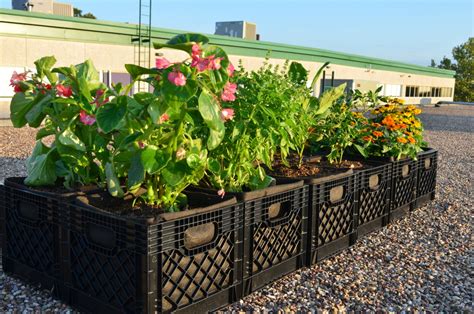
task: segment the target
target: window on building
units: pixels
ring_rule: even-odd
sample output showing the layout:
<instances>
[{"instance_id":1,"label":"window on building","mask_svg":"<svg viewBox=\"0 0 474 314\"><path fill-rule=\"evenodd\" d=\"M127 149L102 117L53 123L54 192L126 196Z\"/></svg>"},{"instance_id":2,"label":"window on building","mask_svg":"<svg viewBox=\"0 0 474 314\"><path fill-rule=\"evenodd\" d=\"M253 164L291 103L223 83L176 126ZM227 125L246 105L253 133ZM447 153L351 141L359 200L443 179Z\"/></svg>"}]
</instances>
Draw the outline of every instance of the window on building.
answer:
<instances>
[{"instance_id":1,"label":"window on building","mask_svg":"<svg viewBox=\"0 0 474 314\"><path fill-rule=\"evenodd\" d=\"M385 86L384 93L385 96L400 97L401 95L401 85L386 84Z\"/></svg>"},{"instance_id":2,"label":"window on building","mask_svg":"<svg viewBox=\"0 0 474 314\"><path fill-rule=\"evenodd\" d=\"M431 97L431 88L426 86L422 86L418 87L418 97Z\"/></svg>"}]
</instances>

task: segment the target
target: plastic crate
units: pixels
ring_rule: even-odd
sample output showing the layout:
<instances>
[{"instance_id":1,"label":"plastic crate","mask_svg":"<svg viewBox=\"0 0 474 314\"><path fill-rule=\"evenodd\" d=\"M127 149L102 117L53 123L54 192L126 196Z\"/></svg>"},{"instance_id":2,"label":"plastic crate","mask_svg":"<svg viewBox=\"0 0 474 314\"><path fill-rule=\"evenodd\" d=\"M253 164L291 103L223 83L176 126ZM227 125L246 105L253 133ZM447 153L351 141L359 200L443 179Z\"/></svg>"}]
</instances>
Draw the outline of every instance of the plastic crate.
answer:
<instances>
[{"instance_id":1,"label":"plastic crate","mask_svg":"<svg viewBox=\"0 0 474 314\"><path fill-rule=\"evenodd\" d=\"M390 221L394 221L400 219L409 213L412 208L414 207L416 198L417 176L417 161L410 159L403 159L401 160L393 161L392 180L391 205L389 219Z\"/></svg>"},{"instance_id":2,"label":"plastic crate","mask_svg":"<svg viewBox=\"0 0 474 314\"><path fill-rule=\"evenodd\" d=\"M390 209L390 188L392 180L392 163L370 165L372 167L356 172L357 184L357 236L359 237L381 228L388 222L388 217Z\"/></svg>"},{"instance_id":3,"label":"plastic crate","mask_svg":"<svg viewBox=\"0 0 474 314\"><path fill-rule=\"evenodd\" d=\"M249 294L284 275L304 266L307 242L308 187L302 185L300 180L299 186L262 197L244 200L245 221L243 290L241 297Z\"/></svg>"},{"instance_id":4,"label":"plastic crate","mask_svg":"<svg viewBox=\"0 0 474 314\"><path fill-rule=\"evenodd\" d=\"M208 211L194 211L175 213L170 216L162 215L161 221L152 223L128 217L118 216L84 205L71 206L69 218L66 223L68 239L62 246L68 247L63 258L62 270L65 280L60 292L61 298L72 305L90 312L110 313L125 312L129 313L202 312L213 310L236 301L236 286L240 283L242 272L243 205L233 204L215 208ZM205 242L192 247L189 242L193 234L203 233L201 228L211 228L214 232Z\"/></svg>"},{"instance_id":5,"label":"plastic crate","mask_svg":"<svg viewBox=\"0 0 474 314\"><path fill-rule=\"evenodd\" d=\"M59 211L56 200L19 185L23 178L9 178L5 180L3 201L4 206L0 206L0 217L3 232L2 243L2 258L3 270L7 273L12 274L30 282L39 283L45 288L51 289L59 277L60 264L59 239L60 234Z\"/></svg>"},{"instance_id":6,"label":"plastic crate","mask_svg":"<svg viewBox=\"0 0 474 314\"><path fill-rule=\"evenodd\" d=\"M354 244L356 237L355 221L357 220L356 209L356 174L341 174L325 180L321 180L309 182L310 190L310 199L311 207L309 212L310 228L310 240L308 251L307 265L310 266Z\"/></svg>"},{"instance_id":7,"label":"plastic crate","mask_svg":"<svg viewBox=\"0 0 474 314\"><path fill-rule=\"evenodd\" d=\"M422 152L418 156L418 167L417 182L416 197L415 208L422 207L435 198L436 181L437 173L438 152L433 149L429 148Z\"/></svg>"}]
</instances>

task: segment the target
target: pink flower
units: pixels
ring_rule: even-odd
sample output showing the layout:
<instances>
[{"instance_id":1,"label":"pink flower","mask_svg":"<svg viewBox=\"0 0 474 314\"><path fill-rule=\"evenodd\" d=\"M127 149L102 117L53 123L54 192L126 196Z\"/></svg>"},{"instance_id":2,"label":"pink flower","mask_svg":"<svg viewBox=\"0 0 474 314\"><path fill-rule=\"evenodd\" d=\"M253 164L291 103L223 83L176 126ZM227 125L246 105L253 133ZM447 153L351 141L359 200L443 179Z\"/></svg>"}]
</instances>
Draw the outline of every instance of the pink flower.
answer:
<instances>
[{"instance_id":1,"label":"pink flower","mask_svg":"<svg viewBox=\"0 0 474 314\"><path fill-rule=\"evenodd\" d=\"M192 55L193 57L198 56L201 54L201 50L199 45L197 44L193 44L192 49Z\"/></svg>"},{"instance_id":2,"label":"pink flower","mask_svg":"<svg viewBox=\"0 0 474 314\"><path fill-rule=\"evenodd\" d=\"M183 73L176 69L174 70L168 74L168 79L173 85L180 86L184 86L186 83L186 78Z\"/></svg>"},{"instance_id":3,"label":"pink flower","mask_svg":"<svg viewBox=\"0 0 474 314\"><path fill-rule=\"evenodd\" d=\"M225 194L225 190L223 189L219 189L221 190L218 190L217 194L222 198L224 198Z\"/></svg>"},{"instance_id":4,"label":"pink flower","mask_svg":"<svg viewBox=\"0 0 474 314\"><path fill-rule=\"evenodd\" d=\"M228 73L229 76L232 77L234 73L235 69L232 63L229 63L229 65L227 69Z\"/></svg>"},{"instance_id":5,"label":"pink flower","mask_svg":"<svg viewBox=\"0 0 474 314\"><path fill-rule=\"evenodd\" d=\"M37 88L41 94L45 95L47 90L51 90L52 88L53 87L49 84L41 83L42 84L37 84Z\"/></svg>"},{"instance_id":6,"label":"pink flower","mask_svg":"<svg viewBox=\"0 0 474 314\"><path fill-rule=\"evenodd\" d=\"M160 124L165 122L169 120L169 115L166 113L165 113L161 115L159 119L159 122Z\"/></svg>"},{"instance_id":7,"label":"pink flower","mask_svg":"<svg viewBox=\"0 0 474 314\"><path fill-rule=\"evenodd\" d=\"M95 119L94 115L90 115L88 114L83 110L81 110L80 115L80 120L83 124L88 125L93 125L95 123L96 119Z\"/></svg>"},{"instance_id":8,"label":"pink flower","mask_svg":"<svg viewBox=\"0 0 474 314\"><path fill-rule=\"evenodd\" d=\"M234 116L234 109L230 108L225 108L221 110L220 116L223 121L225 121L232 120Z\"/></svg>"},{"instance_id":9,"label":"pink flower","mask_svg":"<svg viewBox=\"0 0 474 314\"><path fill-rule=\"evenodd\" d=\"M19 84L19 82L24 81L28 78L27 77L28 72L18 73L15 71L14 71L11 77L10 82L10 86L14 87L14 86Z\"/></svg>"},{"instance_id":10,"label":"pink flower","mask_svg":"<svg viewBox=\"0 0 474 314\"><path fill-rule=\"evenodd\" d=\"M224 101L229 102L233 101L236 99L235 94L237 89L237 85L234 83L227 82L221 95L221 99Z\"/></svg>"},{"instance_id":11,"label":"pink flower","mask_svg":"<svg viewBox=\"0 0 474 314\"><path fill-rule=\"evenodd\" d=\"M67 98L72 96L72 88L70 87L65 86L60 84L59 83L56 87L57 94L59 97L63 97Z\"/></svg>"},{"instance_id":12,"label":"pink flower","mask_svg":"<svg viewBox=\"0 0 474 314\"><path fill-rule=\"evenodd\" d=\"M157 58L156 61L156 68L159 69L164 69L168 68L171 64L166 58Z\"/></svg>"},{"instance_id":13,"label":"pink flower","mask_svg":"<svg viewBox=\"0 0 474 314\"><path fill-rule=\"evenodd\" d=\"M142 141L138 141L138 145L140 149L142 149L146 146L145 145Z\"/></svg>"},{"instance_id":14,"label":"pink flower","mask_svg":"<svg viewBox=\"0 0 474 314\"><path fill-rule=\"evenodd\" d=\"M221 67L221 60L222 62L223 58L215 58L215 56L213 55L209 57L209 69L212 70L219 70Z\"/></svg>"}]
</instances>

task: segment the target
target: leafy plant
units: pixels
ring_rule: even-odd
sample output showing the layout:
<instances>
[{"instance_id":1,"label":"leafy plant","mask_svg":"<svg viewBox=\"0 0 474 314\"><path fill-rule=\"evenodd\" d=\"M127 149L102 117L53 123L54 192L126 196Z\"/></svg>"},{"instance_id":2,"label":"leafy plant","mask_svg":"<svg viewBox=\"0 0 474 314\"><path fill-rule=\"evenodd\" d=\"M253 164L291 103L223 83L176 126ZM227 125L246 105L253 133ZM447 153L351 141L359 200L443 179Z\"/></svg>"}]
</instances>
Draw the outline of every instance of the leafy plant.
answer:
<instances>
[{"instance_id":1,"label":"leafy plant","mask_svg":"<svg viewBox=\"0 0 474 314\"><path fill-rule=\"evenodd\" d=\"M27 72L18 74L14 72L10 81L16 93L12 99L10 108L12 124L16 127L22 127L27 124L31 127L41 127L36 136L37 142L32 154L27 161L28 175L24 183L35 186L56 184L58 180L62 180L67 187L79 184L93 184L100 183L105 174L105 169L103 161L107 158L107 151L104 144L108 137L95 122L95 114L101 110L101 106L109 102L109 96L114 95L99 80L98 74L90 60L75 66L53 68L56 61L53 56L42 58L36 61L36 73ZM46 146L41 140L47 136L53 136L54 140L52 146ZM111 99L110 106L117 101Z\"/></svg>"},{"instance_id":2,"label":"leafy plant","mask_svg":"<svg viewBox=\"0 0 474 314\"><path fill-rule=\"evenodd\" d=\"M308 131L315 117L325 112L331 104L325 101L320 101L311 95L312 90L306 86L308 73L300 63L287 61L283 67L273 66L266 62L258 71L246 72L241 68L233 79L239 88L238 98L230 107L236 110L233 120L229 122L223 145L210 153L210 162L206 178L207 184L222 191L230 191L234 192L246 189L254 190L266 187L271 182L271 178L266 175L263 165L271 167L276 156L287 164L287 159L291 152L296 152L300 157L300 164L309 135ZM323 71L319 70L317 76Z\"/></svg>"}]
</instances>

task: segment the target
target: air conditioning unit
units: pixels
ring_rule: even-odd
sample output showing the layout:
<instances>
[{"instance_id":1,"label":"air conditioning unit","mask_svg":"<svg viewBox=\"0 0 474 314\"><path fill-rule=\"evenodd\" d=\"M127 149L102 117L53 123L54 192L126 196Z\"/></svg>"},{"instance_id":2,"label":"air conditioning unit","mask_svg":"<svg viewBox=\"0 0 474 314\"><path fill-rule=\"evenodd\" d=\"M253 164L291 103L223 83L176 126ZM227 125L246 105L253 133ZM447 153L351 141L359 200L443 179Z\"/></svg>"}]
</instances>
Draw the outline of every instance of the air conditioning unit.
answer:
<instances>
[{"instance_id":1,"label":"air conditioning unit","mask_svg":"<svg viewBox=\"0 0 474 314\"><path fill-rule=\"evenodd\" d=\"M215 34L220 35L235 37L253 40L257 40L256 25L257 24L244 21L230 21L226 22L216 22L216 27Z\"/></svg>"}]
</instances>

